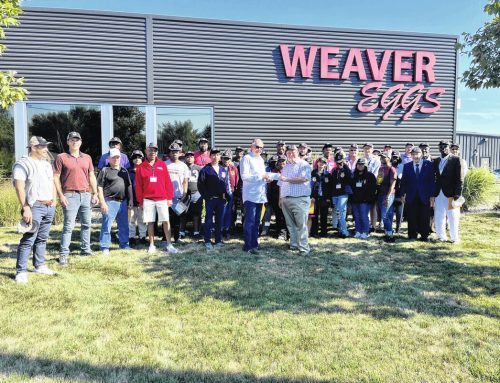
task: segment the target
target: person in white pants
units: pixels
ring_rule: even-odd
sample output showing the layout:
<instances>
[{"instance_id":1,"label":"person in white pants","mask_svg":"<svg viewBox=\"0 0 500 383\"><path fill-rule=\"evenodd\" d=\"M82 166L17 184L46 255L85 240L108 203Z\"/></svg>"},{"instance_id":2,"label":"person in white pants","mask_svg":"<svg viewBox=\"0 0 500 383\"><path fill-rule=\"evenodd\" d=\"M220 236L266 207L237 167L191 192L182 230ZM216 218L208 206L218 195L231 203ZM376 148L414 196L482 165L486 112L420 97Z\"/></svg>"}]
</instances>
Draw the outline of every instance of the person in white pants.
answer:
<instances>
[{"instance_id":1,"label":"person in white pants","mask_svg":"<svg viewBox=\"0 0 500 383\"><path fill-rule=\"evenodd\" d=\"M439 241L447 241L446 223L447 218L450 234L451 243L459 243L459 230L460 206L453 207L453 202L458 200L461 197L463 185L463 175L460 158L450 154L449 142L445 141L440 141L439 146L440 156L434 160L434 166L436 182L434 214L436 233Z\"/></svg>"}]
</instances>

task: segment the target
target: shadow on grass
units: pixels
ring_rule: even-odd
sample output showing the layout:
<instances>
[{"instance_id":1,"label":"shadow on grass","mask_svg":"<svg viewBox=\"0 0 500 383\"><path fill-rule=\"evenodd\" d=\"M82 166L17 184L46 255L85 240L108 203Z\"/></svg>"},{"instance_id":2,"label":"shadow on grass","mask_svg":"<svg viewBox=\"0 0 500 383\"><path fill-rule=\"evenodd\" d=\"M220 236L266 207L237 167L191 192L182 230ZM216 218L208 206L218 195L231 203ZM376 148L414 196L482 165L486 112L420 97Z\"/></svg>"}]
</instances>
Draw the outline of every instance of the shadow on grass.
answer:
<instances>
[{"instance_id":1,"label":"shadow on grass","mask_svg":"<svg viewBox=\"0 0 500 383\"><path fill-rule=\"evenodd\" d=\"M469 300L479 297L498 294L500 268L481 265L469 265L454 259L461 257L479 257L478 252L463 252L445 245L419 243L413 247L411 242L403 241L388 246L373 237L370 241L331 241L318 245L314 253L306 257L288 252L283 243L273 242L258 255L243 253L240 249L240 243L231 243L222 252L206 254L200 247L185 252L162 257L147 265L146 271L159 273L159 282L162 286L182 291L195 301L211 298L230 303L243 309L267 311L282 310L291 312L362 313L381 319L396 317L406 318L421 313L439 316L456 316L468 314L476 314L499 318L500 314L495 306L470 304Z\"/></svg>"},{"instance_id":2,"label":"shadow on grass","mask_svg":"<svg viewBox=\"0 0 500 383\"><path fill-rule=\"evenodd\" d=\"M270 383L324 383L328 380L322 380L302 378L258 377L254 375L242 373L206 372L191 370L173 370L138 366L94 365L86 362L76 361L64 361L38 357L31 357L18 353L10 353L0 352L0 373L7 376L15 374L21 375L23 380L30 379L51 378L61 380L84 382L123 382L134 383L145 382L149 383L190 382L196 383L209 382L243 383L247 382Z\"/></svg>"}]
</instances>

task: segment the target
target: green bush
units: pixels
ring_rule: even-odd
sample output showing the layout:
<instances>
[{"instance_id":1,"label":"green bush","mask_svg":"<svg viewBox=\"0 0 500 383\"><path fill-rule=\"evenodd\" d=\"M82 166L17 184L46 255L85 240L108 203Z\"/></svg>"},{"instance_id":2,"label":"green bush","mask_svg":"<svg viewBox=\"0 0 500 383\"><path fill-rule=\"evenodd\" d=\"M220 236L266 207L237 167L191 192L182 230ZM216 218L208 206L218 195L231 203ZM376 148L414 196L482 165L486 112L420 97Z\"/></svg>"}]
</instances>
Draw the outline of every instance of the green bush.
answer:
<instances>
[{"instance_id":1,"label":"green bush","mask_svg":"<svg viewBox=\"0 0 500 383\"><path fill-rule=\"evenodd\" d=\"M465 199L464 210L478 205L486 201L486 199L493 188L495 184L495 176L488 168L484 167L470 169L466 174L464 182L463 195Z\"/></svg>"},{"instance_id":2,"label":"green bush","mask_svg":"<svg viewBox=\"0 0 500 383\"><path fill-rule=\"evenodd\" d=\"M20 218L20 211L21 207L16 195L12 182L8 181L0 183L0 226L15 226ZM56 213L54 221L54 224L61 224L63 221L63 214L62 209L59 204L56 209Z\"/></svg>"}]
</instances>

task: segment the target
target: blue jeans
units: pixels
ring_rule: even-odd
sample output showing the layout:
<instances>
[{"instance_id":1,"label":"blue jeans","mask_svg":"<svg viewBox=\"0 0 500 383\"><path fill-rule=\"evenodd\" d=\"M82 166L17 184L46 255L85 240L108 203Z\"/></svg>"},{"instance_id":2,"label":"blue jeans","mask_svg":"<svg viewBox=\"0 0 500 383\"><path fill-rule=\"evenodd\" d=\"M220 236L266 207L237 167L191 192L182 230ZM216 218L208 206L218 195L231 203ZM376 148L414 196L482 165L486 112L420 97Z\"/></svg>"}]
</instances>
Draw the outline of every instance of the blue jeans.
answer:
<instances>
[{"instance_id":1,"label":"blue jeans","mask_svg":"<svg viewBox=\"0 0 500 383\"><path fill-rule=\"evenodd\" d=\"M55 207L48 206L40 204L34 204L32 208L32 220L39 222L39 229L34 233L25 233L21 239L17 251L16 273L27 272L27 264L31 251L33 251L33 264L35 268L44 264L45 258L46 245L49 235L50 229L55 213Z\"/></svg>"},{"instance_id":2,"label":"blue jeans","mask_svg":"<svg viewBox=\"0 0 500 383\"><path fill-rule=\"evenodd\" d=\"M224 211L225 201L223 198L214 198L212 199L205 200L205 208L206 216L205 214L204 235L204 242L207 243L211 242L211 233L213 222L214 212L215 214L215 243L219 243L222 242L222 236L221 232L222 226L222 219Z\"/></svg>"},{"instance_id":3,"label":"blue jeans","mask_svg":"<svg viewBox=\"0 0 500 383\"><path fill-rule=\"evenodd\" d=\"M108 213L102 215L102 222L100 234L100 250L109 249L111 242L111 228L114 220L116 219L118 227L118 235L120 248L126 248L129 244L128 207L128 201L126 200L122 201L106 200L106 204L108 205Z\"/></svg>"},{"instance_id":4,"label":"blue jeans","mask_svg":"<svg viewBox=\"0 0 500 383\"><path fill-rule=\"evenodd\" d=\"M91 228L91 193L87 192L77 193L79 192L69 192L64 194L68 202L68 206L63 208L64 218L63 229L61 237L60 255L69 255L69 247L71 242L71 238L75 223L76 216L79 215L81 228L80 232L81 244L80 248L82 252L90 252L91 250L90 244Z\"/></svg>"},{"instance_id":5,"label":"blue jeans","mask_svg":"<svg viewBox=\"0 0 500 383\"><path fill-rule=\"evenodd\" d=\"M348 199L348 195L346 194L344 195L336 196L332 197L332 202L337 210L339 219L340 228L340 232L344 235L348 235L346 220L347 204Z\"/></svg>"},{"instance_id":6,"label":"blue jeans","mask_svg":"<svg viewBox=\"0 0 500 383\"><path fill-rule=\"evenodd\" d=\"M392 227L394 212L394 200L395 196L393 192L391 195L387 196L387 194L380 194L378 197L378 204L380 209L381 215L381 221L383 222L385 234L388 235L392 235ZM384 206L384 202L388 197L387 207Z\"/></svg>"},{"instance_id":7,"label":"blue jeans","mask_svg":"<svg viewBox=\"0 0 500 383\"><path fill-rule=\"evenodd\" d=\"M258 246L258 236L259 226L262 210L263 203L256 203L249 201L245 201L244 204L245 213L244 228L244 245L243 250L248 251L252 249L256 249Z\"/></svg>"},{"instance_id":8,"label":"blue jeans","mask_svg":"<svg viewBox=\"0 0 500 383\"><path fill-rule=\"evenodd\" d=\"M355 222L355 232L362 234L369 234L369 219L368 215L372 204L368 203L352 203L352 209Z\"/></svg>"},{"instance_id":9,"label":"blue jeans","mask_svg":"<svg viewBox=\"0 0 500 383\"><path fill-rule=\"evenodd\" d=\"M233 213L234 195L233 193L229 198L224 208L223 216L222 221L222 229L228 231L231 227L232 217Z\"/></svg>"}]
</instances>

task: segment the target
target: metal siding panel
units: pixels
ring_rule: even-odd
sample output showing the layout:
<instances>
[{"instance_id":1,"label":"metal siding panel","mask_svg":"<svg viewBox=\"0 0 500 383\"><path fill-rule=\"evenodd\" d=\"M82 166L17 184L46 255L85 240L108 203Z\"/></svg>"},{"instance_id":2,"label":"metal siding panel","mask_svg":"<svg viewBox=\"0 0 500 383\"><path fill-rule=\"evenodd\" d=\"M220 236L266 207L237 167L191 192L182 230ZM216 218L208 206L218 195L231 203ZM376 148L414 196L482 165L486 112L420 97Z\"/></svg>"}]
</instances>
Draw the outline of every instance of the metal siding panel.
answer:
<instances>
[{"instance_id":1,"label":"metal siding panel","mask_svg":"<svg viewBox=\"0 0 500 383\"><path fill-rule=\"evenodd\" d=\"M493 170L500 169L500 136L468 132L457 132L457 140L461 148L461 157L465 159L468 162L469 166L479 166L481 157L490 157L490 168ZM487 139L487 142L480 144L480 143L483 138ZM477 157L474 156L474 150L477 149Z\"/></svg>"},{"instance_id":2,"label":"metal siding panel","mask_svg":"<svg viewBox=\"0 0 500 383\"><path fill-rule=\"evenodd\" d=\"M316 151L327 141L342 145L372 141L378 148L387 142L400 150L408 139L418 143L425 141L435 146L440 139L452 139L454 130L456 60L455 37L427 36L377 32L324 30L266 25L247 25L162 18L153 18L155 97L156 104L183 105L213 105L216 120L215 141L218 146L229 147L249 143L253 137L262 137L269 147L280 138L293 142L308 142ZM359 90L368 82L358 81L354 76L345 81L318 80L319 58L315 62L312 79L286 79L278 44L338 46L342 52L351 47L372 48L378 53L385 49L430 50L437 55L436 82L431 85L448 89L439 99L443 105L440 111L430 116L415 114L407 121L399 120L403 112L397 112L386 121L380 120L382 111L361 114L354 108L360 98ZM384 82L389 84L393 69L389 66ZM346 60L345 54L340 57L340 68ZM369 73L368 65L364 62L365 70Z\"/></svg>"},{"instance_id":3,"label":"metal siding panel","mask_svg":"<svg viewBox=\"0 0 500 383\"><path fill-rule=\"evenodd\" d=\"M71 12L43 11L29 9L20 17L21 27L8 29L6 43L8 47L7 53L2 57L1 70L15 70L26 79L26 88L30 91L29 100L35 101L44 100L131 103L147 103L146 54L146 26L144 17L117 16L102 14L87 14L76 11Z\"/></svg>"}]
</instances>

